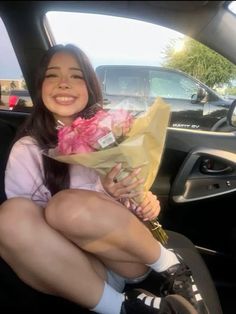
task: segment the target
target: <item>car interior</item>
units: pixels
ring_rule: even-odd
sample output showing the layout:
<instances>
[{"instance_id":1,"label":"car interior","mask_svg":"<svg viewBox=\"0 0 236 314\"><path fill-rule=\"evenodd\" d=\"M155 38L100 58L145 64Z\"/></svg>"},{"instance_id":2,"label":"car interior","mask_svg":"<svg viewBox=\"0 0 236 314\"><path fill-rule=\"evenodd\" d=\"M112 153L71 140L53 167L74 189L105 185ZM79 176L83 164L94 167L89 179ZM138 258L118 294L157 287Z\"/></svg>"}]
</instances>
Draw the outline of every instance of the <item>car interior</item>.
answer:
<instances>
[{"instance_id":1,"label":"car interior","mask_svg":"<svg viewBox=\"0 0 236 314\"><path fill-rule=\"evenodd\" d=\"M234 314L234 299L236 292L236 223L234 217L234 203L236 199L236 129L231 127L229 132L218 132L200 131L169 127L161 163L156 179L152 187L152 192L158 196L161 204L160 222L169 234L168 246L180 252L192 270L211 314ZM46 32L43 18L48 11L80 12L124 17L156 24L173 29L194 38L222 55L236 65L236 16L228 10L229 1L0 1L0 16L6 28L33 101L35 97L34 72L43 54L54 42L52 37ZM40 293L22 282L4 260L0 258L0 313L42 313L49 308L55 311L59 310L65 313L87 313L90 312L73 303L58 297ZM6 198L4 187L4 173L8 156L15 134L30 113L26 112L2 110L0 106L0 205ZM159 282L152 275L140 285L154 291Z\"/></svg>"}]
</instances>

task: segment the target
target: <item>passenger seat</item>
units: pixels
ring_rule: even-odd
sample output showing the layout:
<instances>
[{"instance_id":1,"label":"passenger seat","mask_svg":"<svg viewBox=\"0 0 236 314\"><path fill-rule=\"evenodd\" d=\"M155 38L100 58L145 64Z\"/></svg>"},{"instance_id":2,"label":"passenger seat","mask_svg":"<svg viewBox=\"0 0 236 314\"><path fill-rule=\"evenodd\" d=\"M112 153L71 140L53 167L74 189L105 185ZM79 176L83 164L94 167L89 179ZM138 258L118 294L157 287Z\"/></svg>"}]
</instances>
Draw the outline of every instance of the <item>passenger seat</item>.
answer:
<instances>
[{"instance_id":1,"label":"passenger seat","mask_svg":"<svg viewBox=\"0 0 236 314\"><path fill-rule=\"evenodd\" d=\"M6 198L6 197L4 189L4 179L5 169L9 152L10 150L11 144L14 138L17 129L8 123L2 120L0 120L0 204L7 199Z\"/></svg>"}]
</instances>

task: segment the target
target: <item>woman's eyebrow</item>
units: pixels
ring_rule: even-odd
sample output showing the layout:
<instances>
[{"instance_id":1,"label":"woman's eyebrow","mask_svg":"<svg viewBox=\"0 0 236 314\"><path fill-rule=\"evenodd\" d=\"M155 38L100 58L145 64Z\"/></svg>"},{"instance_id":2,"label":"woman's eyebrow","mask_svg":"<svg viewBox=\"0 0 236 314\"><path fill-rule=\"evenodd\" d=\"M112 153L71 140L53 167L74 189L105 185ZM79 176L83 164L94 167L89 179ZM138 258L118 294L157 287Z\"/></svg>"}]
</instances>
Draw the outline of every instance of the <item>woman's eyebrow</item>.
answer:
<instances>
[{"instance_id":1,"label":"woman's eyebrow","mask_svg":"<svg viewBox=\"0 0 236 314\"><path fill-rule=\"evenodd\" d=\"M50 66L52 67L48 67L47 70L56 69L60 69L60 67L58 66ZM82 71L80 68L74 67L70 67L69 70L73 70Z\"/></svg>"},{"instance_id":2,"label":"woman's eyebrow","mask_svg":"<svg viewBox=\"0 0 236 314\"><path fill-rule=\"evenodd\" d=\"M48 67L46 70L56 69L60 69L60 67L58 66L50 66L52 67Z\"/></svg>"},{"instance_id":3,"label":"woman's eyebrow","mask_svg":"<svg viewBox=\"0 0 236 314\"><path fill-rule=\"evenodd\" d=\"M79 68L75 67L71 67L68 69L72 70L83 71Z\"/></svg>"}]
</instances>

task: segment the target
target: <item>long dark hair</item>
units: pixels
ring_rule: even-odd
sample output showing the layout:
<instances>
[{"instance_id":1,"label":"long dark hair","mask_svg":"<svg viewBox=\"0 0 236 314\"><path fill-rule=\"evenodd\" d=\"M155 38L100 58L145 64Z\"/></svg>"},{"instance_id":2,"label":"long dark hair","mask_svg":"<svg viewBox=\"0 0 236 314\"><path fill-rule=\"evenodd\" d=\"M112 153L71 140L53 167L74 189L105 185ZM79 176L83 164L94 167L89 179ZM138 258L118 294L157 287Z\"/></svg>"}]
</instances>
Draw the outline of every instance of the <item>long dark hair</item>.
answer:
<instances>
[{"instance_id":1,"label":"long dark hair","mask_svg":"<svg viewBox=\"0 0 236 314\"><path fill-rule=\"evenodd\" d=\"M50 61L54 54L58 52L64 52L72 54L75 57L81 68L88 91L88 102L86 109L96 103L102 103L102 95L99 83L97 79L96 74L88 58L81 49L71 44L64 45L56 45L50 48L45 54L40 62L36 77L36 95L33 110L31 114L17 135L17 139L27 135L33 137L37 142L41 149L46 149L50 147L54 147L57 143L57 137L56 122L53 115L45 106L42 99L42 86L47 68ZM69 168L69 164L62 163L42 155L42 158L44 170L44 176L45 180L44 183L53 195L59 191L68 188L70 183ZM79 115L83 115L82 111Z\"/></svg>"}]
</instances>

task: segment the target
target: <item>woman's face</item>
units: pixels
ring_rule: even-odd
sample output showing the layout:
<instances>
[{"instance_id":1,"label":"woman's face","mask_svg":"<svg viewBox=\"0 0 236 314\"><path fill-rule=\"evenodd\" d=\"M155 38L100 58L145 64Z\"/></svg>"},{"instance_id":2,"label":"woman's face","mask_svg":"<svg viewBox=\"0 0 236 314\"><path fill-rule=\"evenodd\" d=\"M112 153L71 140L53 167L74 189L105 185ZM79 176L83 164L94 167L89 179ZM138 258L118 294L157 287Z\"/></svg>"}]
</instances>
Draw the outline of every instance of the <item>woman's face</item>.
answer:
<instances>
[{"instance_id":1,"label":"woman's face","mask_svg":"<svg viewBox=\"0 0 236 314\"><path fill-rule=\"evenodd\" d=\"M83 74L76 59L71 53L59 52L54 54L47 68L42 86L42 99L48 110L52 112L56 120L59 120L67 125L71 123L80 111L82 111L86 106L88 102L88 92L86 84L83 78Z\"/></svg>"}]
</instances>

